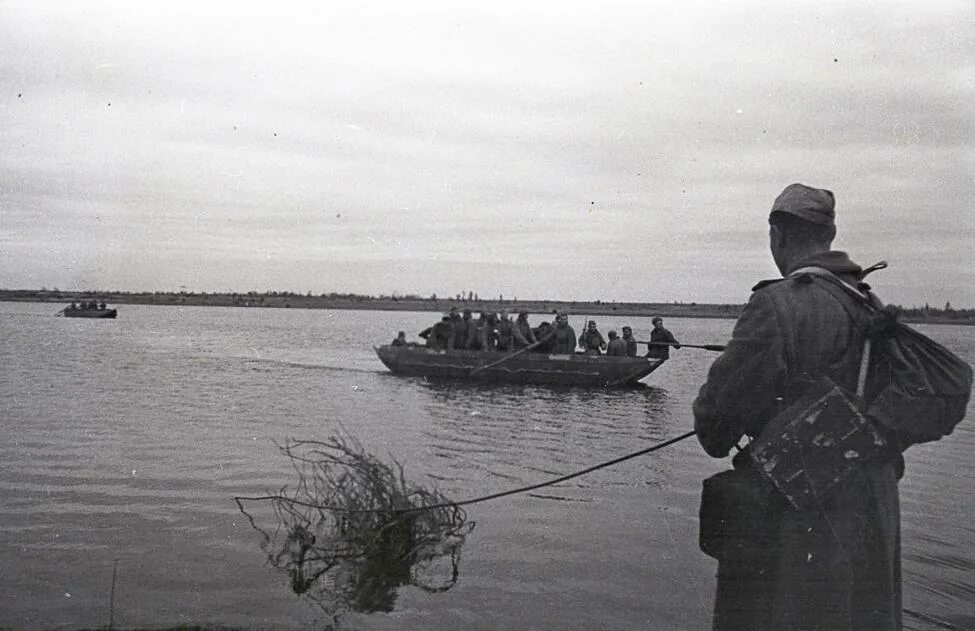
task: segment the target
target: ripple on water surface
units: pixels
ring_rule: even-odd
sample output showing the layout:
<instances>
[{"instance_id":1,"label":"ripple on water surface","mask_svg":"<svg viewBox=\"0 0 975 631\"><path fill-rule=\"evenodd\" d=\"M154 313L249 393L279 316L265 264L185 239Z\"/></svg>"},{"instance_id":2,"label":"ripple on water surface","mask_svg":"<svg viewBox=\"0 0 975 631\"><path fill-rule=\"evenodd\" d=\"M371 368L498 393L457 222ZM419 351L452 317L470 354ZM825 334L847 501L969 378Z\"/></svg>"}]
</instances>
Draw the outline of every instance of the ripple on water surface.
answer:
<instances>
[{"instance_id":1,"label":"ripple on water surface","mask_svg":"<svg viewBox=\"0 0 975 631\"><path fill-rule=\"evenodd\" d=\"M288 579L265 566L259 538L233 502L234 495L257 495L295 483L295 474L275 446L288 438L322 439L343 429L380 458L400 460L411 480L436 483L448 496L460 500L547 480L638 450L689 430L689 407L714 355L684 348L648 379L648 387L613 392L432 383L389 376L371 349L400 330L417 331L430 325L434 314L125 306L116 322L92 322L50 317L50 305L0 304L0 396L5 421L0 425L0 543L5 564L0 576L0 621L17 629L103 627L114 562L118 560L115 624L120 627L210 623L251 628L323 627L320 614L289 592ZM458 583L442 595L401 588L393 613L351 618L352 628L536 628L701 629L709 625L715 566L697 550L697 508L701 479L727 465L707 459L692 440L532 493L467 507L477 527L465 545ZM969 418L949 439L909 450L902 494L906 623L909 629L974 627L975 509L970 501L975 430ZM730 334L730 321L671 320L670 327L688 339L719 343ZM975 329L937 326L925 331L975 360ZM638 333L651 327L644 319L605 318L606 326L633 325Z\"/></svg>"}]
</instances>

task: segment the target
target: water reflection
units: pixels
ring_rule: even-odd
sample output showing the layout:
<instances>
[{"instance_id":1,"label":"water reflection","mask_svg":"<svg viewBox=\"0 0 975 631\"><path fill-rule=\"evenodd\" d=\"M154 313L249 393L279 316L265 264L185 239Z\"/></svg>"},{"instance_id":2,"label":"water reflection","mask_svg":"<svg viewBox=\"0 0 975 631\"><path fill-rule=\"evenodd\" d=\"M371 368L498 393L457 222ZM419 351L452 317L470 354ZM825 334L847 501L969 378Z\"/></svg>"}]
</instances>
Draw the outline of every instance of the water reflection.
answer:
<instances>
[{"instance_id":1,"label":"water reflection","mask_svg":"<svg viewBox=\"0 0 975 631\"><path fill-rule=\"evenodd\" d=\"M288 573L267 568L253 531L227 510L227 497L291 485L295 473L268 444L289 435L320 435L344 419L370 447L402 457L418 480L434 472L452 499L460 500L541 481L578 470L690 430L690 405L714 357L691 349L680 351L648 380L653 386L611 393L505 388L493 400L473 388L453 387L451 393L387 372L367 344L399 329L418 330L430 322L426 313L156 307L133 305L111 330L50 316L50 306L0 302L0 410L0 503L3 507L0 627L16 629L104 628L113 559L122 557L117 605L127 628L155 628L162 619L209 621L224 628L320 629L321 608L293 594ZM704 629L710 626L714 566L698 551L695 521L702 478L724 465L711 461L689 441L537 493L546 499L520 497L470 506L467 514L488 526L475 551L465 546L460 579L443 597L432 599L418 589L394 586L395 613L344 621L359 629ZM967 499L975 482L975 409L944 441L910 449L901 487L905 606L938 624L905 614L905 629L975 628L971 603L975 600L975 503ZM931 326L923 329L967 360L975 363L975 327ZM730 337L732 320L683 320L673 327L689 339L720 341ZM402 580L404 570L379 556L356 580L360 593ZM446 555L426 571L414 564L415 579L435 588L453 581L452 556ZM265 529L274 531L273 511L255 507ZM368 583L382 566L391 566L390 576ZM321 365L369 369L376 372L320 369ZM264 357L296 363L257 362L254 348ZM92 370L92 348L99 350L99 370Z\"/></svg>"},{"instance_id":2,"label":"water reflection","mask_svg":"<svg viewBox=\"0 0 975 631\"><path fill-rule=\"evenodd\" d=\"M352 537L344 543L349 547L338 556L332 546L317 546L318 538L305 531L297 536L292 531L285 546L274 555L270 565L288 574L292 591L318 606L337 623L345 612L372 613L393 611L399 587L411 585L432 593L449 590L458 580L461 541L433 546L420 535L414 519L405 518L391 522L375 539L363 545Z\"/></svg>"},{"instance_id":3,"label":"water reflection","mask_svg":"<svg viewBox=\"0 0 975 631\"><path fill-rule=\"evenodd\" d=\"M608 389L589 389L573 387L487 384L460 382L439 382L416 380L417 389L428 394L432 402L448 407L463 406L473 404L501 405L505 407L519 406L525 404L532 406L556 407L555 411L576 411L589 409L595 412L628 406L648 404L656 412L664 411L668 397L667 390L644 384L638 384L626 388Z\"/></svg>"},{"instance_id":4,"label":"water reflection","mask_svg":"<svg viewBox=\"0 0 975 631\"><path fill-rule=\"evenodd\" d=\"M438 464L432 478L468 489L474 484L488 492L501 491L505 488L561 476L617 457L670 437L674 430L675 402L666 389L646 385L635 388L607 390L523 385L487 385L472 383L436 383L416 381L416 390L422 394L419 403L422 413L433 422L425 431L428 448L437 459ZM561 491L547 498L579 501L570 494L574 488L584 495L595 485L630 484L635 466L644 468L646 479L664 485L673 475L650 457L617 471L602 470L596 478L583 477L558 485Z\"/></svg>"}]
</instances>

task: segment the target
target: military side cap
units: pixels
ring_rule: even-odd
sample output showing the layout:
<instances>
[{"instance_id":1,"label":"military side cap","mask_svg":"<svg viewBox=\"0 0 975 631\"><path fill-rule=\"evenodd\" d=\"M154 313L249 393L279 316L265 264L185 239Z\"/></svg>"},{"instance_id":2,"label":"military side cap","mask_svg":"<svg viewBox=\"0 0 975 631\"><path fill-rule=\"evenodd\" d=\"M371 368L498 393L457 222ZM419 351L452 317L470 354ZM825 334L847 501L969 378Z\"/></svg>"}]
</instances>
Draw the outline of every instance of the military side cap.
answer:
<instances>
[{"instance_id":1,"label":"military side cap","mask_svg":"<svg viewBox=\"0 0 975 631\"><path fill-rule=\"evenodd\" d=\"M835 210L835 201L833 193L829 190L813 188L799 183L788 185L775 200L771 210L770 217L776 213L785 213L793 215L810 223L825 226L834 226Z\"/></svg>"}]
</instances>

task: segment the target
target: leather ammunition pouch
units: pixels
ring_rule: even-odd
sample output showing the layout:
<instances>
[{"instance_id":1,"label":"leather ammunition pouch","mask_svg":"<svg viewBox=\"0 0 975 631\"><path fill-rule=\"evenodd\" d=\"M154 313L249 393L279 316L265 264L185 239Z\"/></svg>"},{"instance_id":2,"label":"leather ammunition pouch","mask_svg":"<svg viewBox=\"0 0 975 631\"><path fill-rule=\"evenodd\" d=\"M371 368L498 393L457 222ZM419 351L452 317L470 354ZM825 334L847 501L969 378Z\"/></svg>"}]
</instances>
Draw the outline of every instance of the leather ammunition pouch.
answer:
<instances>
[{"instance_id":1,"label":"leather ammunition pouch","mask_svg":"<svg viewBox=\"0 0 975 631\"><path fill-rule=\"evenodd\" d=\"M771 549L775 521L774 516L777 504L768 485L749 461L746 448L735 456L733 463L736 468L718 473L704 480L699 515L699 547L706 554L722 562L755 562L765 557Z\"/></svg>"}]
</instances>

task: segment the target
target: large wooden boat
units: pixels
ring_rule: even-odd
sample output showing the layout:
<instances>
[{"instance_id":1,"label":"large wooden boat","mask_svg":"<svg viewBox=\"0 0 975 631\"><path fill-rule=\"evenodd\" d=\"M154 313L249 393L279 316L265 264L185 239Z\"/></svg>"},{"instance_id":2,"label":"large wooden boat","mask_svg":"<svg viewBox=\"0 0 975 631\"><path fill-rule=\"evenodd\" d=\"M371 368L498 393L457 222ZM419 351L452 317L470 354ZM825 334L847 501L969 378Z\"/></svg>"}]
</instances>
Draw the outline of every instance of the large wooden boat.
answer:
<instances>
[{"instance_id":1,"label":"large wooden boat","mask_svg":"<svg viewBox=\"0 0 975 631\"><path fill-rule=\"evenodd\" d=\"M596 387L616 387L633 385L659 367L665 360L640 357L598 356L580 354L555 354L528 352L517 354L461 350L439 351L416 345L401 346L385 345L375 349L381 361L395 374L424 377L436 380L461 380L491 383L539 384Z\"/></svg>"},{"instance_id":2,"label":"large wooden boat","mask_svg":"<svg viewBox=\"0 0 975 631\"><path fill-rule=\"evenodd\" d=\"M67 308L58 313L64 317L83 318L112 319L117 317L117 310L113 308Z\"/></svg>"}]
</instances>

